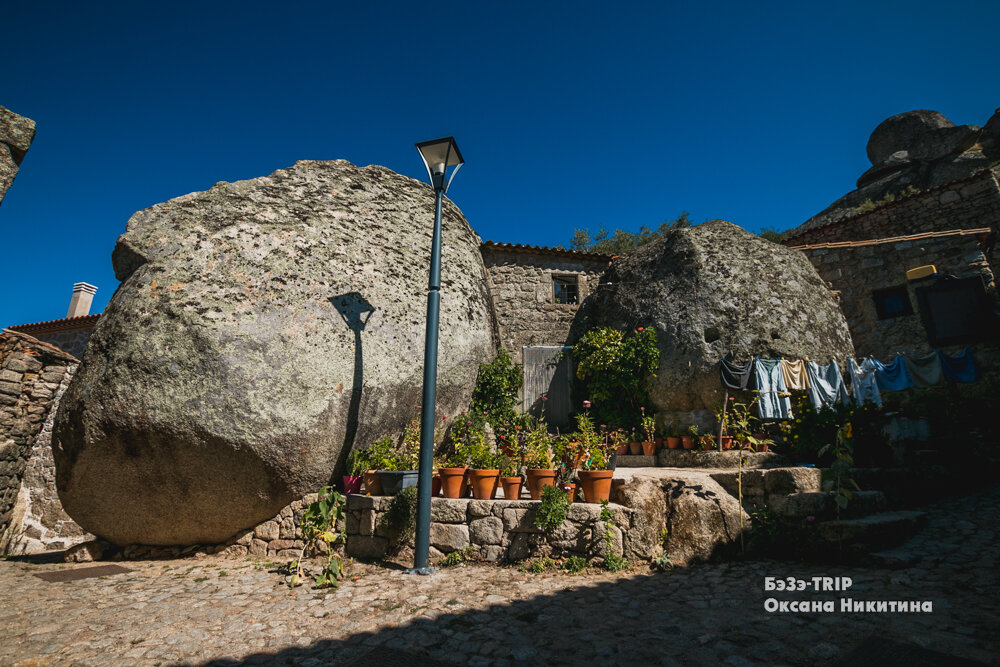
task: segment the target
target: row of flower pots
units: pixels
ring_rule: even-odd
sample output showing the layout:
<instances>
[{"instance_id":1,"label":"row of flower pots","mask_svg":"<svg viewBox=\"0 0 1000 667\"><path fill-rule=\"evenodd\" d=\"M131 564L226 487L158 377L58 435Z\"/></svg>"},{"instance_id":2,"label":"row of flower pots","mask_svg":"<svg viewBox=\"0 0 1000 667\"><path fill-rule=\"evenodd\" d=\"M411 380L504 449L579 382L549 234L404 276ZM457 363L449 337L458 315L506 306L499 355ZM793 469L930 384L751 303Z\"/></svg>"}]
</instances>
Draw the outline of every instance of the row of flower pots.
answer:
<instances>
[{"instance_id":1,"label":"row of flower pots","mask_svg":"<svg viewBox=\"0 0 1000 667\"><path fill-rule=\"evenodd\" d=\"M730 450L734 448L749 448L748 443L735 443L733 436L724 436L720 439L714 436L700 436L688 435L684 436L657 438L653 441L629 442L618 445L616 453L620 455L634 455L653 456L661 449L665 447L672 450L678 449L693 450L700 448L706 450L716 450L721 442L722 450ZM758 451L768 451L768 444L759 444L754 448Z\"/></svg>"},{"instance_id":2,"label":"row of flower pots","mask_svg":"<svg viewBox=\"0 0 1000 667\"><path fill-rule=\"evenodd\" d=\"M523 482L522 477L501 477L499 469L488 470L472 469L465 467L442 467L433 478L432 495L448 498L458 498L469 495L477 499L495 499L498 488L502 488L504 499L520 499ZM367 470L360 476L343 476L344 493L360 493L363 485L368 495L394 495L404 488L417 485L418 471L383 471ZM583 502L598 503L609 499L614 470L577 470L578 483L560 484L570 495L571 501L575 499L578 491L583 494ZM557 485L558 473L556 469L526 469L528 494L532 500L540 500L543 486Z\"/></svg>"}]
</instances>

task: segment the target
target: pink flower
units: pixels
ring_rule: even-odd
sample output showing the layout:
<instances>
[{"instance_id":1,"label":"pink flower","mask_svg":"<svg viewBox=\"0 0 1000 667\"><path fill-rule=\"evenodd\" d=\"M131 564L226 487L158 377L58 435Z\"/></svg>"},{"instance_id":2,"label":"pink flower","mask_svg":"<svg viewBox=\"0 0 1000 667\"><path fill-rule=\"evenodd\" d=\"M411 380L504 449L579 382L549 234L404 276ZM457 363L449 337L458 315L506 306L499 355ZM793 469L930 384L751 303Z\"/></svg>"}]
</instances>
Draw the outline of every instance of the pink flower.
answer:
<instances>
[{"instance_id":1,"label":"pink flower","mask_svg":"<svg viewBox=\"0 0 1000 667\"><path fill-rule=\"evenodd\" d=\"M815 520L815 516L811 515L809 515L805 517L806 521L807 521L811 522Z\"/></svg>"},{"instance_id":2,"label":"pink flower","mask_svg":"<svg viewBox=\"0 0 1000 667\"><path fill-rule=\"evenodd\" d=\"M589 400L585 400L584 402L583 400L583 407L588 409L591 407L591 403Z\"/></svg>"}]
</instances>

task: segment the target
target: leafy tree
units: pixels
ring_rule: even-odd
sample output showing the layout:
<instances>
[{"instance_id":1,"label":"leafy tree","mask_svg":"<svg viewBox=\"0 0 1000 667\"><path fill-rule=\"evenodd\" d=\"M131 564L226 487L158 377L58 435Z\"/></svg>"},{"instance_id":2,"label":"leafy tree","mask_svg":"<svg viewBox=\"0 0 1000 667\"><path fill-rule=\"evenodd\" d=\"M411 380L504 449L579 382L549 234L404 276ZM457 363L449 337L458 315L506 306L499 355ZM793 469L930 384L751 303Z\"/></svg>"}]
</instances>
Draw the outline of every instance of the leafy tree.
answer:
<instances>
[{"instance_id":1,"label":"leafy tree","mask_svg":"<svg viewBox=\"0 0 1000 667\"><path fill-rule=\"evenodd\" d=\"M599 422L614 427L630 427L636 425L640 417L640 408L649 404L647 384L649 378L654 377L659 365L660 354L654 329L648 328L639 328L629 335L611 328L599 328L590 330L572 348L572 355L576 363L576 376L586 384L587 396L593 404L593 410Z\"/></svg>"},{"instance_id":2,"label":"leafy tree","mask_svg":"<svg viewBox=\"0 0 1000 667\"><path fill-rule=\"evenodd\" d=\"M494 425L512 421L516 414L517 397L523 381L520 365L514 364L507 350L500 349L495 359L487 364L481 364L472 398L471 409L475 415L485 414L487 420Z\"/></svg>"},{"instance_id":3,"label":"leafy tree","mask_svg":"<svg viewBox=\"0 0 1000 667\"><path fill-rule=\"evenodd\" d=\"M784 233L779 231L773 226L765 227L760 230L759 235L765 239L780 244L784 238Z\"/></svg>"},{"instance_id":4,"label":"leafy tree","mask_svg":"<svg viewBox=\"0 0 1000 667\"><path fill-rule=\"evenodd\" d=\"M614 255L619 255L652 241L674 230L691 226L690 214L686 211L682 211L676 219L664 221L655 231L644 225L640 226L638 232L631 232L620 228L611 233L602 226L592 237L588 229L576 229L570 243L571 249L578 251Z\"/></svg>"}]
</instances>

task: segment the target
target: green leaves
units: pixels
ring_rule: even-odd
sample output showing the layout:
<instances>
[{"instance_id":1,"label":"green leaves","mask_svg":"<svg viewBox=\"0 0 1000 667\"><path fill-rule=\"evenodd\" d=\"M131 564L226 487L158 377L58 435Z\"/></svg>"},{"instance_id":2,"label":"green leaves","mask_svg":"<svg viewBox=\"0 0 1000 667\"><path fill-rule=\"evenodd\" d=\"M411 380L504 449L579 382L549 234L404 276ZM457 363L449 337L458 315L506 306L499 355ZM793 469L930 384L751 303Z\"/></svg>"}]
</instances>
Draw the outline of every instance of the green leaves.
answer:
<instances>
[{"instance_id":1,"label":"green leaves","mask_svg":"<svg viewBox=\"0 0 1000 667\"><path fill-rule=\"evenodd\" d=\"M533 522L535 526L546 532L550 532L562 524L568 513L570 503L568 494L557 486L549 485L543 487L541 500L537 508Z\"/></svg>"},{"instance_id":2,"label":"green leaves","mask_svg":"<svg viewBox=\"0 0 1000 667\"><path fill-rule=\"evenodd\" d=\"M658 371L660 354L654 329L646 327L627 335L615 329L605 327L589 330L571 350L576 366L577 377L586 383L589 398L593 403L593 409L600 422L614 426L631 426L636 424L640 407L648 403L648 381Z\"/></svg>"},{"instance_id":3,"label":"green leaves","mask_svg":"<svg viewBox=\"0 0 1000 667\"><path fill-rule=\"evenodd\" d=\"M488 364L481 364L472 398L471 410L478 415L485 412L488 420L494 425L512 421L516 413L517 398L523 381L520 365L514 364L510 356L505 350L501 349L494 360Z\"/></svg>"}]
</instances>

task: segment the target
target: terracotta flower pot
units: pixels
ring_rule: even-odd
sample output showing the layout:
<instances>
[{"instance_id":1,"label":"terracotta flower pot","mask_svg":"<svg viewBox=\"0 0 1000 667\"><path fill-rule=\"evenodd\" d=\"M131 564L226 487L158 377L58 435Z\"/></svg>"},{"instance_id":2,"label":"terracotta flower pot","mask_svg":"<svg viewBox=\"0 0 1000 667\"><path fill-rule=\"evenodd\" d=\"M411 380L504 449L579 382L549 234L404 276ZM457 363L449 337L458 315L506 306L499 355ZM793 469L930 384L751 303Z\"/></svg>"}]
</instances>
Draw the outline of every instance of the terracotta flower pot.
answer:
<instances>
[{"instance_id":1,"label":"terracotta flower pot","mask_svg":"<svg viewBox=\"0 0 1000 667\"><path fill-rule=\"evenodd\" d=\"M721 444L723 450L729 450L732 448L733 438L732 436L721 436L720 440Z\"/></svg>"},{"instance_id":2,"label":"terracotta flower pot","mask_svg":"<svg viewBox=\"0 0 1000 667\"><path fill-rule=\"evenodd\" d=\"M568 494L569 498L569 502L574 502L576 495L576 483L566 483L568 484L563 484L559 487Z\"/></svg>"},{"instance_id":3,"label":"terracotta flower pot","mask_svg":"<svg viewBox=\"0 0 1000 667\"><path fill-rule=\"evenodd\" d=\"M644 441L641 443L642 453L645 456L653 456L655 453L655 442Z\"/></svg>"},{"instance_id":4,"label":"terracotta flower pot","mask_svg":"<svg viewBox=\"0 0 1000 667\"><path fill-rule=\"evenodd\" d=\"M619 455L627 455L629 452L629 447L628 443L622 443L617 447L616 452Z\"/></svg>"},{"instance_id":5,"label":"terracotta flower pot","mask_svg":"<svg viewBox=\"0 0 1000 667\"><path fill-rule=\"evenodd\" d=\"M642 451L642 447L641 442L629 442L629 449L631 455L641 455Z\"/></svg>"},{"instance_id":6,"label":"terracotta flower pot","mask_svg":"<svg viewBox=\"0 0 1000 667\"><path fill-rule=\"evenodd\" d=\"M512 500L517 500L520 496L522 484L522 478L518 476L519 477L501 477L500 482L502 486L505 499Z\"/></svg>"},{"instance_id":7,"label":"terracotta flower pot","mask_svg":"<svg viewBox=\"0 0 1000 667\"><path fill-rule=\"evenodd\" d=\"M682 447L686 450L693 450L697 443L697 439L693 436L690 435L686 436L681 436L680 440L681 440Z\"/></svg>"},{"instance_id":8,"label":"terracotta flower pot","mask_svg":"<svg viewBox=\"0 0 1000 667\"><path fill-rule=\"evenodd\" d=\"M432 478L432 497L438 497L441 491L441 479L439 474L435 474Z\"/></svg>"},{"instance_id":9,"label":"terracotta flower pot","mask_svg":"<svg viewBox=\"0 0 1000 667\"><path fill-rule=\"evenodd\" d=\"M382 489L381 482L376 470L367 470L363 472L363 480L366 494L370 496L378 496L382 495Z\"/></svg>"},{"instance_id":10,"label":"terracotta flower pot","mask_svg":"<svg viewBox=\"0 0 1000 667\"><path fill-rule=\"evenodd\" d=\"M664 445L664 438L660 436L656 436L654 439L655 446L657 450L661 449Z\"/></svg>"},{"instance_id":11,"label":"terracotta flower pot","mask_svg":"<svg viewBox=\"0 0 1000 667\"><path fill-rule=\"evenodd\" d=\"M439 468L439 474L441 481L441 487L442 495L446 498L459 498L464 492L466 467L456 467L454 468Z\"/></svg>"},{"instance_id":12,"label":"terracotta flower pot","mask_svg":"<svg viewBox=\"0 0 1000 667\"><path fill-rule=\"evenodd\" d=\"M357 476L345 475L341 477L345 494L360 494L363 480L363 476Z\"/></svg>"},{"instance_id":13,"label":"terracotta flower pot","mask_svg":"<svg viewBox=\"0 0 1000 667\"><path fill-rule=\"evenodd\" d=\"M666 445L668 449L676 449L680 448L681 444L681 438L679 437L670 436L665 439L666 441Z\"/></svg>"},{"instance_id":14,"label":"terracotta flower pot","mask_svg":"<svg viewBox=\"0 0 1000 667\"><path fill-rule=\"evenodd\" d=\"M540 500L543 486L555 485L557 474L556 469L529 469L526 470L529 493L532 500Z\"/></svg>"},{"instance_id":15,"label":"terracotta flower pot","mask_svg":"<svg viewBox=\"0 0 1000 667\"><path fill-rule=\"evenodd\" d=\"M498 485L500 471L497 469L471 469L469 472L469 479L474 498L479 499L493 499Z\"/></svg>"},{"instance_id":16,"label":"terracotta flower pot","mask_svg":"<svg viewBox=\"0 0 1000 667\"><path fill-rule=\"evenodd\" d=\"M614 470L580 470L578 473L580 486L586 503L600 503L605 500L609 500Z\"/></svg>"}]
</instances>

